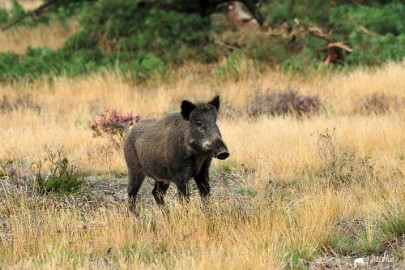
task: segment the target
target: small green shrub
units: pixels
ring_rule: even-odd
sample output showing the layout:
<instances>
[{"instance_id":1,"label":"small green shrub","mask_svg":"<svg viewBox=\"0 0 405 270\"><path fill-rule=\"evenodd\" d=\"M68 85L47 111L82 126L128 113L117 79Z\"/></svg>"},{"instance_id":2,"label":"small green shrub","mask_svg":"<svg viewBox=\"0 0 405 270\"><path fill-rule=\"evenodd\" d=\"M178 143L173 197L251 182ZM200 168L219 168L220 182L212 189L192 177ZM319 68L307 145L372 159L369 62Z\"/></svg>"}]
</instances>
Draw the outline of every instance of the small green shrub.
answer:
<instances>
[{"instance_id":1,"label":"small green shrub","mask_svg":"<svg viewBox=\"0 0 405 270\"><path fill-rule=\"evenodd\" d=\"M33 168L35 172L35 186L37 191L42 194L54 193L64 195L62 194L76 193L80 191L84 182L84 178L78 172L78 168L74 165L70 163L68 158L61 148L54 149L47 147L45 149L46 156L45 158L34 163Z\"/></svg>"},{"instance_id":2,"label":"small green shrub","mask_svg":"<svg viewBox=\"0 0 405 270\"><path fill-rule=\"evenodd\" d=\"M75 193L79 191L80 191L81 188L83 183L83 180L78 178L68 178L65 176L57 176L55 177L49 177L44 180L40 185L41 186L40 188L41 192L47 193L51 192L61 194Z\"/></svg>"}]
</instances>

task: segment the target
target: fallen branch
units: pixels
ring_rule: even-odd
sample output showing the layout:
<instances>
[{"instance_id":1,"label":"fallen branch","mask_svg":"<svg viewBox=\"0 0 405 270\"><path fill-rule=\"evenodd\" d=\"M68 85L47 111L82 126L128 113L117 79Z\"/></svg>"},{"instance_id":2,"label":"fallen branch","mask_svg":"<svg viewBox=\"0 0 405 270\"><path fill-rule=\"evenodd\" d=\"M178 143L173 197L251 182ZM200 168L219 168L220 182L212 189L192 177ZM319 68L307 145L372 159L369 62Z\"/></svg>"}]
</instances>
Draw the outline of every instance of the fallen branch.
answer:
<instances>
[{"instance_id":1,"label":"fallen branch","mask_svg":"<svg viewBox=\"0 0 405 270\"><path fill-rule=\"evenodd\" d=\"M359 25L358 28L369 36L378 37L382 37L382 36L372 32L363 26L361 25Z\"/></svg>"},{"instance_id":2,"label":"fallen branch","mask_svg":"<svg viewBox=\"0 0 405 270\"><path fill-rule=\"evenodd\" d=\"M299 32L306 32L314 36L322 39L326 41L327 43L327 55L323 61L326 64L333 63L337 63L342 64L344 61L344 56L343 51L350 52L352 52L352 48L351 48L343 42L333 42L330 37L331 34L325 34L322 30L322 29L316 26L312 27L309 27L301 22L298 18L294 20L297 26L299 26L303 27L303 30Z\"/></svg>"},{"instance_id":3,"label":"fallen branch","mask_svg":"<svg viewBox=\"0 0 405 270\"><path fill-rule=\"evenodd\" d=\"M237 47L229 44L226 44L226 43L216 40L212 41L215 43L213 44L216 44L220 46L230 50L232 51L240 48Z\"/></svg>"}]
</instances>

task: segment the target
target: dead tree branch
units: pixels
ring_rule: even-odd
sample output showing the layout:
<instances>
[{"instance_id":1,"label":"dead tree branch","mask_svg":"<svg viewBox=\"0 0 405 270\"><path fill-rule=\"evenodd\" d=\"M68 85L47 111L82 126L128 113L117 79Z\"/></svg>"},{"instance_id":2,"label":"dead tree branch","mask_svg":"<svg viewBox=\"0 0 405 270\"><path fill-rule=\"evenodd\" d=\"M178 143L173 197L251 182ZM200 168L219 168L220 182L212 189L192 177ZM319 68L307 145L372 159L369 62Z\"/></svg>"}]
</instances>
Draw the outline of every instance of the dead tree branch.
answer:
<instances>
[{"instance_id":1,"label":"dead tree branch","mask_svg":"<svg viewBox=\"0 0 405 270\"><path fill-rule=\"evenodd\" d=\"M296 25L303 27L303 32L305 32L322 39L327 43L327 54L323 61L325 64L334 63L342 64L344 61L345 55L344 57L344 52L351 52L352 48L345 44L347 42L335 42L331 40L330 35L332 34L325 34L322 29L316 26L310 27L303 23L299 19L295 19Z\"/></svg>"}]
</instances>

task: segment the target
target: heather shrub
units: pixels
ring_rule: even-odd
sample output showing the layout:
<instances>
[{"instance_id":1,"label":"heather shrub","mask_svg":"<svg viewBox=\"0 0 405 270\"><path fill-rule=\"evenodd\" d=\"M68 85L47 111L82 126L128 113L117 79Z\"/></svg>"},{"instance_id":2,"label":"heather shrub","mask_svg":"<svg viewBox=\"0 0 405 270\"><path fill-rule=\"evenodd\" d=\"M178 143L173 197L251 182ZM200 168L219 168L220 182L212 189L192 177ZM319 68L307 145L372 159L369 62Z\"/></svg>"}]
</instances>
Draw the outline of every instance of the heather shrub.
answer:
<instances>
[{"instance_id":1,"label":"heather shrub","mask_svg":"<svg viewBox=\"0 0 405 270\"><path fill-rule=\"evenodd\" d=\"M127 113L123 114L114 109L108 110L108 109L100 114L99 118L94 121L90 126L94 137L99 137L106 138L114 147L118 149L122 147L125 137L126 130L132 126L141 119L139 114L134 117L132 112Z\"/></svg>"},{"instance_id":2,"label":"heather shrub","mask_svg":"<svg viewBox=\"0 0 405 270\"><path fill-rule=\"evenodd\" d=\"M366 115L373 115L371 114L380 115L385 114L391 112L405 112L405 98L401 98L383 93L375 93L366 96L361 100L357 101L355 104L355 110L354 108L355 113L358 113Z\"/></svg>"},{"instance_id":3,"label":"heather shrub","mask_svg":"<svg viewBox=\"0 0 405 270\"><path fill-rule=\"evenodd\" d=\"M252 117L256 117L262 115L269 115L273 116L284 115L294 115L299 117L312 115L320 113L321 103L318 95L306 96L302 95L297 91L292 89L288 89L288 90L271 93L259 94L255 94L250 105L247 110L247 114Z\"/></svg>"}]
</instances>

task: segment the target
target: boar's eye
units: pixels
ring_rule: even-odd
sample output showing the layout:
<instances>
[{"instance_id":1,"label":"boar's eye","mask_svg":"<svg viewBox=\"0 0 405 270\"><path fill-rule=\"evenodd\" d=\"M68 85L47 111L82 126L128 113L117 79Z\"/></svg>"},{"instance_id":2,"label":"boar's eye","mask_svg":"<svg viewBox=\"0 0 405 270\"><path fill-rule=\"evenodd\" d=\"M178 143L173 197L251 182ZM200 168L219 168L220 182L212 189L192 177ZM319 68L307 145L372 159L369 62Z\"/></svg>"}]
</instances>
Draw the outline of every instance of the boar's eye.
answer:
<instances>
[{"instance_id":1,"label":"boar's eye","mask_svg":"<svg viewBox=\"0 0 405 270\"><path fill-rule=\"evenodd\" d=\"M196 123L197 127L201 127L202 125L202 121L198 120Z\"/></svg>"}]
</instances>

